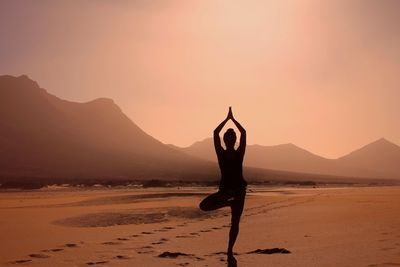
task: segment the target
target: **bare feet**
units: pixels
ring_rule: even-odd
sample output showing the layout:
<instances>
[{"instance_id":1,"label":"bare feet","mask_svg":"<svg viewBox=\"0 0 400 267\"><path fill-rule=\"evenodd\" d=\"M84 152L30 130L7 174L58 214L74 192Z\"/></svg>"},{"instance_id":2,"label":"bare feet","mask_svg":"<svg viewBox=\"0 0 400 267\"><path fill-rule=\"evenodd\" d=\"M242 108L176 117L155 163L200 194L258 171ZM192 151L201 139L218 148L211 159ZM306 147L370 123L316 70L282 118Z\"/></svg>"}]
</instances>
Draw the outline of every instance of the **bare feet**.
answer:
<instances>
[{"instance_id":1,"label":"bare feet","mask_svg":"<svg viewBox=\"0 0 400 267\"><path fill-rule=\"evenodd\" d=\"M234 258L233 253L228 253L227 259L228 267L237 267L237 260Z\"/></svg>"}]
</instances>

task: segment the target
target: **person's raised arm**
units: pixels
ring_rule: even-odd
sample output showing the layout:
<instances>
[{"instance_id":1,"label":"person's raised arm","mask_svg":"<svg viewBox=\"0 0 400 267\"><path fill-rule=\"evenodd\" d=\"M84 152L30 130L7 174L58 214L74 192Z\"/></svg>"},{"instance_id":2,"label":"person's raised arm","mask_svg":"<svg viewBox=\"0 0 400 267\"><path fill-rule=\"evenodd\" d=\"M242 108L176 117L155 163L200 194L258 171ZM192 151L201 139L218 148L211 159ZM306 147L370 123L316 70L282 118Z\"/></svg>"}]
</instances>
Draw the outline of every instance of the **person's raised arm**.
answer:
<instances>
[{"instance_id":1,"label":"person's raised arm","mask_svg":"<svg viewBox=\"0 0 400 267\"><path fill-rule=\"evenodd\" d=\"M234 123L239 130L241 134L240 138L240 142L239 144L238 151L239 151L244 154L246 146L246 131L236 119L232 116L232 118L231 118Z\"/></svg>"},{"instance_id":2,"label":"person's raised arm","mask_svg":"<svg viewBox=\"0 0 400 267\"><path fill-rule=\"evenodd\" d=\"M214 142L214 146L217 154L219 154L223 149L221 145L220 135L219 137L219 135L222 129L225 125L226 123L230 118L231 113L231 109L230 108L227 118L222 121L216 128L214 131L213 136Z\"/></svg>"}]
</instances>

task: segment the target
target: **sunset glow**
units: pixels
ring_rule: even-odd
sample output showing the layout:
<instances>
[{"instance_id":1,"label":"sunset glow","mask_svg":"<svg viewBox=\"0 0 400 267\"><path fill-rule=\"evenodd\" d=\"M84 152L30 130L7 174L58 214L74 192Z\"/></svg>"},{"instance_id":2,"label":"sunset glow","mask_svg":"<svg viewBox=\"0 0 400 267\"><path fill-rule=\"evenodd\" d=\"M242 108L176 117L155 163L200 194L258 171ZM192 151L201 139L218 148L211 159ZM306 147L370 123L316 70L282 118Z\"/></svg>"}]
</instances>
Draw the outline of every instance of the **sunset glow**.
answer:
<instances>
[{"instance_id":1,"label":"sunset glow","mask_svg":"<svg viewBox=\"0 0 400 267\"><path fill-rule=\"evenodd\" d=\"M0 26L2 37L0 48L0 73L18 76L25 73L51 93L66 99L83 102L100 97L112 98L132 120L146 132L165 143L186 146L210 136L216 124L226 116L228 106L232 106L236 117L247 127L249 143L269 145L292 143L325 157L336 158L381 137L400 143L400 126L398 122L400 91L399 69L400 65L400 32L399 1L284 1L177 1L85 1L76 6L73 1L8 1L0 7Z\"/></svg>"}]
</instances>

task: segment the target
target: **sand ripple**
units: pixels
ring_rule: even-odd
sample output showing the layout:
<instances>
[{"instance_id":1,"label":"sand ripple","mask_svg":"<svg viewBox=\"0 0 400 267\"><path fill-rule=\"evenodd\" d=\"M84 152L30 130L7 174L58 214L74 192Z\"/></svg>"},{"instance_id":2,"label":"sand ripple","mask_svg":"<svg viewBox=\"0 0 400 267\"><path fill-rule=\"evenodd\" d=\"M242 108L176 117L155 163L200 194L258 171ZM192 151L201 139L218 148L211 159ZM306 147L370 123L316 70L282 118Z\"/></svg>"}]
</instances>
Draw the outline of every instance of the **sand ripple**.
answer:
<instances>
[{"instance_id":1,"label":"sand ripple","mask_svg":"<svg viewBox=\"0 0 400 267\"><path fill-rule=\"evenodd\" d=\"M139 224L143 224L156 223L168 221L173 218L194 219L216 217L224 213L220 211L212 212L204 212L197 208L172 207L164 210L159 210L153 209L152 212L143 212L133 211L129 212L125 211L121 212L106 212L85 214L74 217L65 218L54 222L54 224L73 227L106 227L118 225Z\"/></svg>"}]
</instances>

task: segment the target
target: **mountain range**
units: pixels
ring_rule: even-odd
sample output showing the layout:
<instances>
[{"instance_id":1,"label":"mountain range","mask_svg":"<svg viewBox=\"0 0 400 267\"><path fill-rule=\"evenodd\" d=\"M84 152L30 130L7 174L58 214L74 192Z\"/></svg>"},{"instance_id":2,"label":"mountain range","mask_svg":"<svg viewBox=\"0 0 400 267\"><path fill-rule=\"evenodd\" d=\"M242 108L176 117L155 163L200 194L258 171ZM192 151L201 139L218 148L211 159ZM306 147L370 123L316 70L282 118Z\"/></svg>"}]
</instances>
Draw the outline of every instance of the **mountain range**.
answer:
<instances>
[{"instance_id":1,"label":"mountain range","mask_svg":"<svg viewBox=\"0 0 400 267\"><path fill-rule=\"evenodd\" d=\"M149 178L176 179L191 176L204 178L217 171L215 164L189 156L182 152L172 149L144 132L122 112L120 108L110 99L102 98L85 103L79 103L62 100L50 94L27 76L14 77L5 75L0 77L0 175L5 176L53 177L57 178L68 177L92 177L133 178L142 179Z\"/></svg>"},{"instance_id":2,"label":"mountain range","mask_svg":"<svg viewBox=\"0 0 400 267\"><path fill-rule=\"evenodd\" d=\"M198 142L187 148L182 148L164 144L146 133L127 117L111 99L101 98L84 103L80 103L63 100L49 93L26 75L16 77L4 74L0 79L0 178L43 178L50 179L75 178L79 179L101 177L107 179L127 179L218 180L219 172L215 159L211 139ZM394 144L382 139L348 155L337 160L328 160L290 144L270 147L250 144L247 149L245 174L247 178L259 180L327 180L335 178L327 175L356 177L399 178L399 163L400 148Z\"/></svg>"},{"instance_id":3,"label":"mountain range","mask_svg":"<svg viewBox=\"0 0 400 267\"><path fill-rule=\"evenodd\" d=\"M246 150L245 165L254 167L295 172L341 176L381 178L396 179L400 179L400 147L397 145L383 138L382 138L357 150L337 159L328 159L314 154L293 144L284 144L272 146L252 145L247 145ZM185 148L175 147L175 148L196 157L212 161L216 161L212 138L208 138Z\"/></svg>"}]
</instances>

